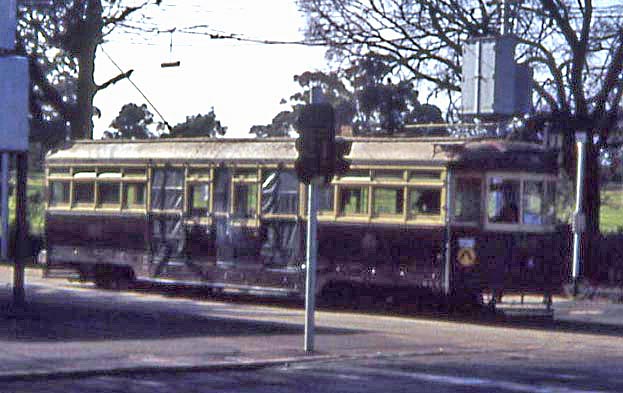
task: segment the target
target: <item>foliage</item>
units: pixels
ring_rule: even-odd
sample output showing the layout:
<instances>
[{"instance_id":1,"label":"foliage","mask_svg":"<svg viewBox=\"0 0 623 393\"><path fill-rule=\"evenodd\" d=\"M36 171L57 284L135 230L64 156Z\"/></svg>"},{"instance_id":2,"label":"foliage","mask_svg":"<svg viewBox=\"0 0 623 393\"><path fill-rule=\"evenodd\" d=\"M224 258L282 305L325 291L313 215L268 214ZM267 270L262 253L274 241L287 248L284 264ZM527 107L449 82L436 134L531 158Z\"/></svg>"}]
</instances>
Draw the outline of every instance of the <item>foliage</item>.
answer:
<instances>
[{"instance_id":1,"label":"foliage","mask_svg":"<svg viewBox=\"0 0 623 393\"><path fill-rule=\"evenodd\" d=\"M253 126L249 132L260 137L271 136L285 136L294 130L299 111L302 106L311 102L311 91L314 86L320 87L324 94L324 99L333 105L336 115L336 127L350 126L356 135L391 135L397 132L406 132L404 125L412 123L439 123L443 121L440 109L433 105L419 103L419 94L411 83L403 82L393 84L391 79L384 80L386 69L383 59L370 54L355 65L344 71L326 73L318 71L312 72L308 71L293 77L303 90L292 95L289 100L292 110L280 112L272 121L270 125ZM432 130L420 130L419 133L430 133Z\"/></svg>"},{"instance_id":2,"label":"foliage","mask_svg":"<svg viewBox=\"0 0 623 393\"><path fill-rule=\"evenodd\" d=\"M222 125L221 122L217 120L213 107L209 113L204 115L200 114L193 116L187 116L185 122L177 124L171 129L170 133L161 135L161 137L166 138L191 137L212 137L221 136L226 133L227 127Z\"/></svg>"},{"instance_id":3,"label":"foliage","mask_svg":"<svg viewBox=\"0 0 623 393\"><path fill-rule=\"evenodd\" d=\"M153 115L144 103L140 106L132 103L123 106L118 115L109 126L116 130L116 131L109 130L104 132L104 139L146 139L154 136L152 134L147 127L153 123Z\"/></svg>"},{"instance_id":4,"label":"foliage","mask_svg":"<svg viewBox=\"0 0 623 393\"><path fill-rule=\"evenodd\" d=\"M44 2L23 2L18 11L18 37L17 48L19 52L30 57L30 74L32 85L31 115L37 128L51 135L60 132L64 137L66 122L71 126L71 139L92 138L92 115L98 111L93 109L93 97L99 91L129 76L131 71L116 76L101 84L96 84L93 78L95 53L98 46L104 42L106 36L119 26L128 28L130 20L148 6L160 4L160 0L131 1L127 0L51 0Z\"/></svg>"}]
</instances>

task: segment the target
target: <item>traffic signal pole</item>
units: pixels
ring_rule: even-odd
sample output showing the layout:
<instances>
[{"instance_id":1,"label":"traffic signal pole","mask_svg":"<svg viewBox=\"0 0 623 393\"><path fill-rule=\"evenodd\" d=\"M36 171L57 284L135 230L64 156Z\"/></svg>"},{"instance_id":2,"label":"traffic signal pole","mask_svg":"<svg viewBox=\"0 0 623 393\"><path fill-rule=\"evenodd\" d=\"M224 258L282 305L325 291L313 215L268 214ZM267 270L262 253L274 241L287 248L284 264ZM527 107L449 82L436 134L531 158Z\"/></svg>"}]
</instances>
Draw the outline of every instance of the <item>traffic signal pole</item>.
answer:
<instances>
[{"instance_id":1,"label":"traffic signal pole","mask_svg":"<svg viewBox=\"0 0 623 393\"><path fill-rule=\"evenodd\" d=\"M305 338L304 347L305 352L310 353L314 352L315 322L315 299L316 277L317 255L317 213L318 207L317 188L321 181L320 177L314 177L308 186L308 209L307 226L306 249L306 277L305 310L305 329L304 334Z\"/></svg>"}]
</instances>

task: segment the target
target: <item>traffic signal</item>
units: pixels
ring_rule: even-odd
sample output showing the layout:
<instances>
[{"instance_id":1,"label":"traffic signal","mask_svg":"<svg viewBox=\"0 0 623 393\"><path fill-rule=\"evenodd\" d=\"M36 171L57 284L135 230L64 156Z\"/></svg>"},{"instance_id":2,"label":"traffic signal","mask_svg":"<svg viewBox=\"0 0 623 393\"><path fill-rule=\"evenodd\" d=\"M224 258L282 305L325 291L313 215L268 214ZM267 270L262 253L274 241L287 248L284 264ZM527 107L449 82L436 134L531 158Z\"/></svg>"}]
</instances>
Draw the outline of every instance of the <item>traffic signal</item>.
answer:
<instances>
[{"instance_id":1,"label":"traffic signal","mask_svg":"<svg viewBox=\"0 0 623 393\"><path fill-rule=\"evenodd\" d=\"M298 119L298 126L299 136L296 142L296 148L298 152L298 157L295 164L298 177L304 184L310 184L314 177L321 176L330 180L333 175L336 155L335 144L334 110L330 104L326 103L320 104L311 104L303 107Z\"/></svg>"},{"instance_id":2,"label":"traffic signal","mask_svg":"<svg viewBox=\"0 0 623 393\"><path fill-rule=\"evenodd\" d=\"M335 138L335 160L333 174L331 175L337 175L341 176L345 174L350 168L350 161L345 158L345 156L349 155L352 147L352 142L342 138Z\"/></svg>"}]
</instances>

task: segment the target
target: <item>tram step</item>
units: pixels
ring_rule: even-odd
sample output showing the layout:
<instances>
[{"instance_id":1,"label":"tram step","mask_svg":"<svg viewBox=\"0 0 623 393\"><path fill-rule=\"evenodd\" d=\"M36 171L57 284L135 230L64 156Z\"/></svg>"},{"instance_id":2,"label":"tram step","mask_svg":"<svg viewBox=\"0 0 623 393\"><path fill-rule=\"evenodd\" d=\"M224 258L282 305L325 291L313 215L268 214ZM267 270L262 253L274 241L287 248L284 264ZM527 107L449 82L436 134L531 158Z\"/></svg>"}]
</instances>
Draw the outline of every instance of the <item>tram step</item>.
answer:
<instances>
[{"instance_id":1,"label":"tram step","mask_svg":"<svg viewBox=\"0 0 623 393\"><path fill-rule=\"evenodd\" d=\"M66 279L73 280L80 280L80 274L76 271L72 269L45 269L43 272L43 277L46 278Z\"/></svg>"}]
</instances>

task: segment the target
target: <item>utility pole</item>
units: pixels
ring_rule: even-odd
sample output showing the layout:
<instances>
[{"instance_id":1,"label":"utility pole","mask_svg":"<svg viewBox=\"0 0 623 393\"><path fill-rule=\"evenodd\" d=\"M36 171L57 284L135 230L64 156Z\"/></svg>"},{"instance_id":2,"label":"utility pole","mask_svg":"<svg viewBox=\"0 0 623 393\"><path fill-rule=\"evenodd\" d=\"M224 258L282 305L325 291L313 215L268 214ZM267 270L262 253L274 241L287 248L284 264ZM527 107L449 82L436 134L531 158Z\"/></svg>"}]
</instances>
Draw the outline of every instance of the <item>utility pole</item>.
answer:
<instances>
[{"instance_id":1,"label":"utility pole","mask_svg":"<svg viewBox=\"0 0 623 393\"><path fill-rule=\"evenodd\" d=\"M585 170L587 132L576 132L577 156L576 196L576 205L573 220L573 257L572 274L573 296L577 297L581 265L581 242L582 234L585 230L586 220L582 205L584 203L583 199Z\"/></svg>"},{"instance_id":2,"label":"utility pole","mask_svg":"<svg viewBox=\"0 0 623 393\"><path fill-rule=\"evenodd\" d=\"M317 254L318 245L317 242L317 217L318 203L317 192L318 186L322 181L321 176L314 176L311 180L307 188L308 196L308 210L306 240L306 279L305 310L304 351L311 354L314 350L315 328L315 300L316 278ZM311 104L319 104L323 101L322 92L319 87L313 87L311 94Z\"/></svg>"}]
</instances>

